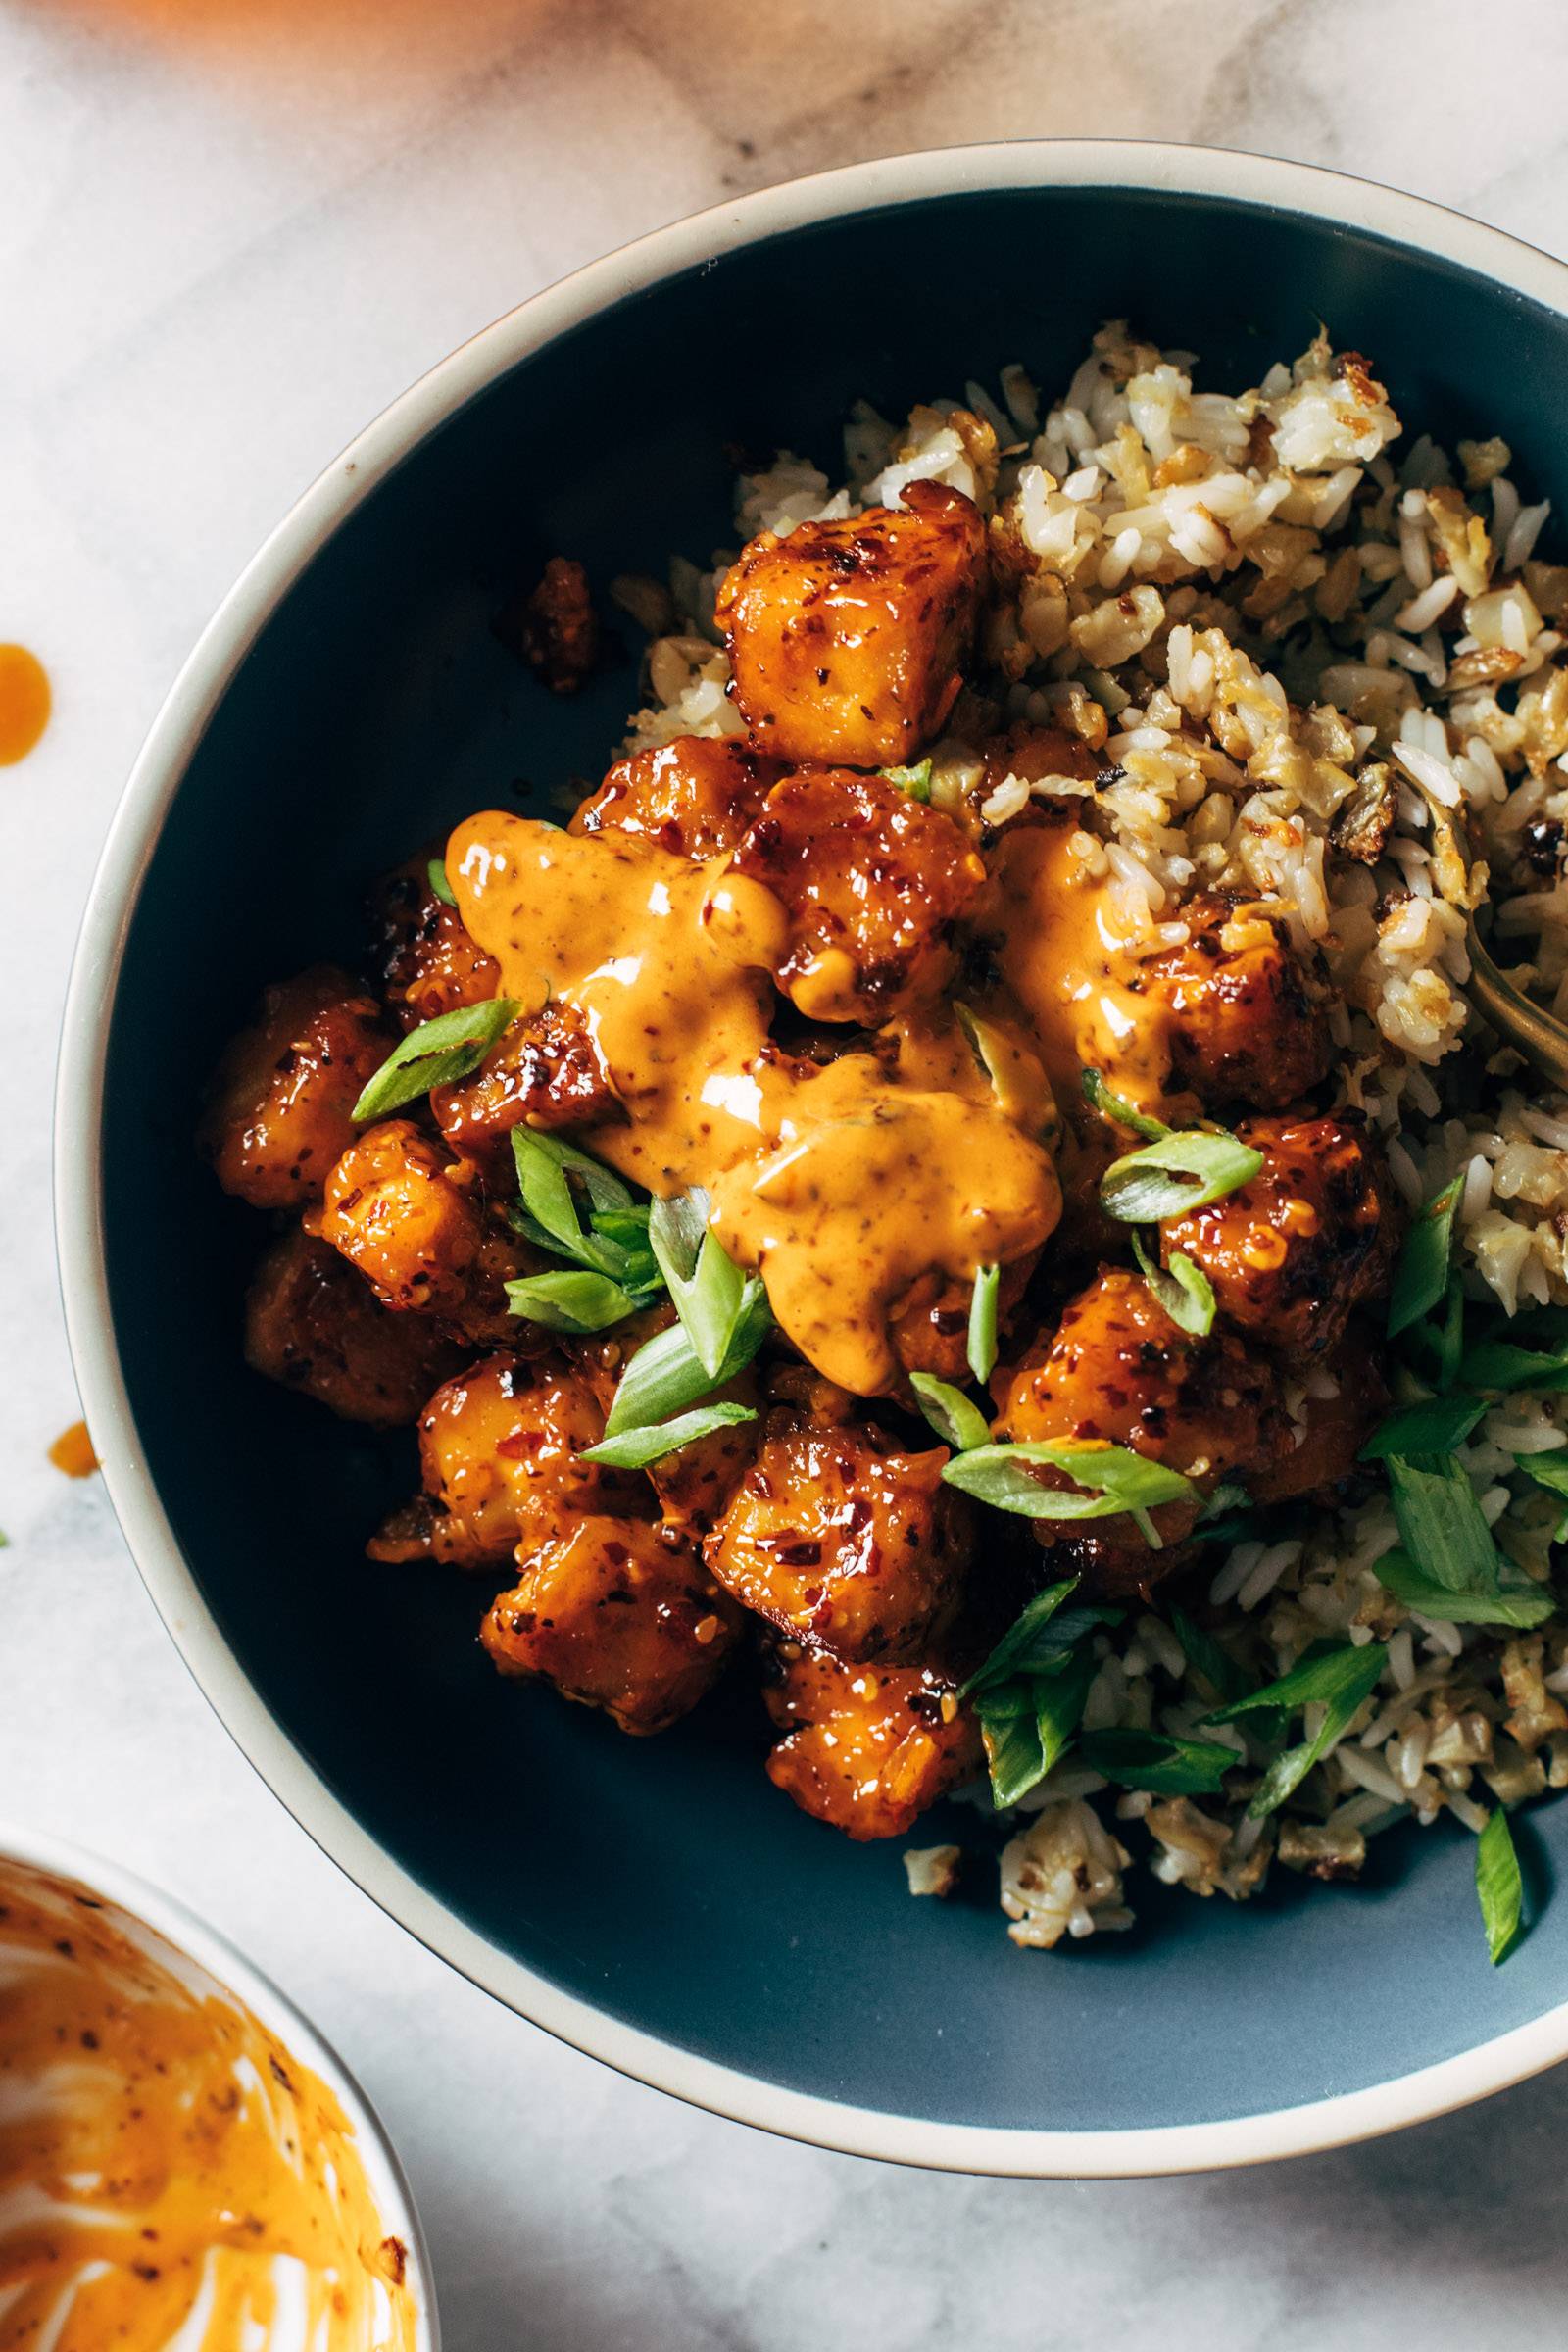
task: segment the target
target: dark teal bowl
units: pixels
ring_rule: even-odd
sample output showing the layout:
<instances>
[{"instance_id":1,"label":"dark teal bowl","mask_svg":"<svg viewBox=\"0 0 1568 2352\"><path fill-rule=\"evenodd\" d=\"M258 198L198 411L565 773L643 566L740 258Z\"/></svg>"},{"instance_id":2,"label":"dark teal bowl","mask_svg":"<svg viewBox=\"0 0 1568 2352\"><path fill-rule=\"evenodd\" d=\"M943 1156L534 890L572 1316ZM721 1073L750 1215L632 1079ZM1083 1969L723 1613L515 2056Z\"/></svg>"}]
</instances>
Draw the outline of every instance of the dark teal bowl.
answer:
<instances>
[{"instance_id":1,"label":"dark teal bowl","mask_svg":"<svg viewBox=\"0 0 1568 2352\"><path fill-rule=\"evenodd\" d=\"M1462 1833L1390 1833L1358 1888L1279 1887L1242 1908L1139 1887L1139 1929L1042 1958L1013 1949L992 1892L949 1905L908 1899L898 1844L856 1848L796 1811L763 1778L749 1711L718 1709L655 1741L629 1741L587 1711L499 1682L473 1641L479 1594L460 1578L367 1567L364 1536L410 1481L408 1443L373 1441L248 1374L239 1357L239 1298L254 1232L198 1167L189 1137L201 1078L262 983L326 952L353 956L366 878L442 825L528 786L601 772L636 688L624 665L574 704L552 701L498 647L487 624L497 588L556 549L580 554L599 581L726 538L732 450L795 446L834 467L842 414L862 393L890 413L1017 359L1055 384L1107 316L1202 355L1207 381L1249 380L1329 321L1336 341L1369 353L1411 427L1505 436L1530 493L1568 502L1568 269L1436 208L1298 167L1192 150L1042 143L872 164L761 195L661 233L546 293L459 352L371 427L281 526L205 635L153 732L118 816L95 887L69 1004L60 1102L60 1224L68 1311L85 1406L124 1529L159 1607L220 1714L285 1803L365 1888L438 1951L526 2015L624 2070L722 2112L852 2150L954 2167L1084 2176L1234 2163L1371 2133L1484 2094L1568 2052L1568 1945L1552 1918L1498 1971L1488 1966ZM1568 1846L1568 1808L1543 1808L1526 1835L1540 1894Z\"/></svg>"}]
</instances>

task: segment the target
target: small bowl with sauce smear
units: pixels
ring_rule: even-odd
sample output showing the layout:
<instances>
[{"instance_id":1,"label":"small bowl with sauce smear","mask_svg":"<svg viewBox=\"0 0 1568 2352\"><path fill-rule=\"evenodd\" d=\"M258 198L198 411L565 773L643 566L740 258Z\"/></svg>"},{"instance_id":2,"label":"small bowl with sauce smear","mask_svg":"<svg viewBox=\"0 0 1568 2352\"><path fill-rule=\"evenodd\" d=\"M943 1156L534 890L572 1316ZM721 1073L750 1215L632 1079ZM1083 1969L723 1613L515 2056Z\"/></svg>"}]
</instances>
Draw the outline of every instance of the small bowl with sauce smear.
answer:
<instances>
[{"instance_id":1,"label":"small bowl with sauce smear","mask_svg":"<svg viewBox=\"0 0 1568 2352\"><path fill-rule=\"evenodd\" d=\"M205 1926L127 1874L55 1841L0 1828L0 2351L159 2352L177 2343L182 2352L440 2352L427 2260L406 2182L376 2116L341 2063L286 1999Z\"/></svg>"}]
</instances>

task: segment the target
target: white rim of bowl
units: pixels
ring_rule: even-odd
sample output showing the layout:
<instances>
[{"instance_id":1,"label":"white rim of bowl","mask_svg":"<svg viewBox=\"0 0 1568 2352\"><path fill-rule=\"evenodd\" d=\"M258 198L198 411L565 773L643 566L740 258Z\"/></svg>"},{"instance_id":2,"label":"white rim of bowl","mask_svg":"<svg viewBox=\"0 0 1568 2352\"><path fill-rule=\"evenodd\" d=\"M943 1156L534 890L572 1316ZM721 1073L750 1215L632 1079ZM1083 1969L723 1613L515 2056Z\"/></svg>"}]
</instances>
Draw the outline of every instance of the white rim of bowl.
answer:
<instances>
[{"instance_id":1,"label":"white rim of bowl","mask_svg":"<svg viewBox=\"0 0 1568 2352\"><path fill-rule=\"evenodd\" d=\"M116 1513L149 1591L184 1659L231 1736L288 1810L362 1889L438 1954L521 2016L625 2075L722 2116L843 2152L954 2171L1048 2178L1121 2178L1223 2168L1339 2146L1443 2114L1520 2082L1568 2056L1568 2003L1459 2055L1381 2083L1293 2108L1177 2126L1085 2131L947 2124L846 2104L770 2082L665 2042L555 1986L459 1921L377 1844L335 1798L261 1702L212 1619L143 1467L110 1317L99 1183L107 1022L132 913L162 822L212 715L275 605L338 525L418 442L518 361L626 296L748 244L848 213L970 192L1044 186L1119 187L1221 199L1356 228L1456 265L1568 317L1568 266L1508 235L1428 201L1332 172L1246 153L1140 142L1038 140L955 147L858 164L764 189L654 231L542 291L458 348L376 418L307 491L261 548L203 633L157 716L118 807L91 888L66 1004L56 1108L56 1218L66 1320L83 1406Z\"/></svg>"},{"instance_id":2,"label":"white rim of bowl","mask_svg":"<svg viewBox=\"0 0 1568 2352\"><path fill-rule=\"evenodd\" d=\"M149 1928L241 2000L283 2045L328 2084L349 2117L379 2217L407 2248L417 2324L416 2352L440 2352L440 2332L429 2255L410 2184L381 2117L348 2066L295 2003L220 1932L182 1903L126 1868L61 1838L0 1819L0 1868L12 1863L84 1886Z\"/></svg>"}]
</instances>

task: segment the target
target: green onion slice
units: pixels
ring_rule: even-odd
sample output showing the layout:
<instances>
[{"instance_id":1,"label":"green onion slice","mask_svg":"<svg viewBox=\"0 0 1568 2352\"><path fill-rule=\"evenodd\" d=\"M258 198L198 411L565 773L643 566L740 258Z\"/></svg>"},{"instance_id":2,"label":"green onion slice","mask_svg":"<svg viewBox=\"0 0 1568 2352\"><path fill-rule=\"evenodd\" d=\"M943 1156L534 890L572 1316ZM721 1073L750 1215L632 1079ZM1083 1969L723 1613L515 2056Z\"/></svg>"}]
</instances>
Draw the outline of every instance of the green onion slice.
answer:
<instances>
[{"instance_id":1,"label":"green onion slice","mask_svg":"<svg viewBox=\"0 0 1568 2352\"><path fill-rule=\"evenodd\" d=\"M1183 1216L1223 1197L1249 1182L1263 1167L1263 1155L1226 1131L1192 1129L1172 1132L1114 1161L1101 1181L1101 1200L1107 1213L1121 1222L1146 1225Z\"/></svg>"},{"instance_id":2,"label":"green onion slice","mask_svg":"<svg viewBox=\"0 0 1568 2352\"><path fill-rule=\"evenodd\" d=\"M505 1285L512 1313L562 1333L584 1334L604 1329L625 1318L644 1302L603 1273L586 1270L564 1270L511 1280Z\"/></svg>"},{"instance_id":3,"label":"green onion slice","mask_svg":"<svg viewBox=\"0 0 1568 2352\"><path fill-rule=\"evenodd\" d=\"M376 1120L428 1093L433 1088L457 1083L473 1073L522 1009L518 1002L498 998L460 1007L424 1023L409 1033L368 1082L353 1108L352 1118L361 1124Z\"/></svg>"},{"instance_id":4,"label":"green onion slice","mask_svg":"<svg viewBox=\"0 0 1568 2352\"><path fill-rule=\"evenodd\" d=\"M973 1378L982 1386L988 1381L995 1367L998 1351L998 1303L1001 1266L992 1265L980 1268L975 1274L967 1333L967 1359Z\"/></svg>"},{"instance_id":5,"label":"green onion slice","mask_svg":"<svg viewBox=\"0 0 1568 2352\"><path fill-rule=\"evenodd\" d=\"M1214 1793L1221 1788L1226 1772L1244 1765L1245 1760L1234 1748L1218 1742L1188 1740L1141 1729L1108 1729L1083 1734L1078 1748L1085 1765L1118 1786L1164 1794Z\"/></svg>"},{"instance_id":6,"label":"green onion slice","mask_svg":"<svg viewBox=\"0 0 1568 2352\"><path fill-rule=\"evenodd\" d=\"M447 877L444 856L430 858L427 867L428 886L433 896L440 902L449 906L456 907L458 902Z\"/></svg>"},{"instance_id":7,"label":"green onion slice","mask_svg":"<svg viewBox=\"0 0 1568 2352\"><path fill-rule=\"evenodd\" d=\"M932 758L928 757L920 761L909 765L882 767L877 773L912 798L923 803L929 803L934 763Z\"/></svg>"},{"instance_id":8,"label":"green onion slice","mask_svg":"<svg viewBox=\"0 0 1568 2352\"><path fill-rule=\"evenodd\" d=\"M1161 1543L1149 1512L1169 1501L1197 1502L1198 1491L1185 1476L1121 1446L1081 1445L1063 1441L988 1445L956 1455L943 1469L943 1480L989 1505L1021 1515L1048 1520L1084 1520L1131 1513L1153 1549ZM1046 1464L1069 1473L1080 1492L1049 1488L1029 1474L1032 1464Z\"/></svg>"},{"instance_id":9,"label":"green onion slice","mask_svg":"<svg viewBox=\"0 0 1568 2352\"><path fill-rule=\"evenodd\" d=\"M698 1359L710 1378L716 1381L732 1342L745 1296L745 1278L709 1226L709 1195L698 1187L685 1193L653 1202L648 1227L650 1245Z\"/></svg>"},{"instance_id":10,"label":"green onion slice","mask_svg":"<svg viewBox=\"0 0 1568 2352\"><path fill-rule=\"evenodd\" d=\"M1385 1420L1361 1448L1358 1458L1363 1461L1385 1460L1394 1455L1420 1462L1425 1457L1446 1457L1467 1439L1487 1409L1484 1400L1461 1391L1451 1395L1433 1396L1401 1409Z\"/></svg>"},{"instance_id":11,"label":"green onion slice","mask_svg":"<svg viewBox=\"0 0 1568 2352\"><path fill-rule=\"evenodd\" d=\"M1491 1815L1478 1838L1475 1862L1476 1888L1492 1964L1498 1965L1509 1953L1520 1936L1523 1886L1517 1852L1506 1813L1500 1805Z\"/></svg>"},{"instance_id":12,"label":"green onion slice","mask_svg":"<svg viewBox=\"0 0 1568 2352\"><path fill-rule=\"evenodd\" d=\"M1097 1626L1113 1626L1122 1622L1122 1610L1093 1605L1063 1610L1062 1605L1081 1581L1075 1577L1046 1588L1032 1597L981 1666L961 1685L959 1696L982 1691L1009 1679L1054 1667Z\"/></svg>"},{"instance_id":13,"label":"green onion slice","mask_svg":"<svg viewBox=\"0 0 1568 2352\"><path fill-rule=\"evenodd\" d=\"M762 1282L749 1277L744 1286L742 1304L728 1350L716 1376L710 1375L700 1359L685 1327L679 1323L655 1335L632 1356L617 1387L606 1424L607 1437L667 1421L735 1377L756 1356L772 1325Z\"/></svg>"},{"instance_id":14,"label":"green onion slice","mask_svg":"<svg viewBox=\"0 0 1568 2352\"><path fill-rule=\"evenodd\" d=\"M1205 1337L1212 1331L1216 1310L1215 1296L1207 1276L1185 1252L1173 1251L1166 1269L1147 1250L1141 1234L1135 1231L1132 1238L1135 1258L1149 1290L1173 1323L1194 1336Z\"/></svg>"},{"instance_id":15,"label":"green onion slice","mask_svg":"<svg viewBox=\"0 0 1568 2352\"><path fill-rule=\"evenodd\" d=\"M1376 1642L1361 1645L1348 1644L1310 1654L1286 1675L1244 1697L1229 1702L1203 1718L1208 1723L1226 1722L1255 1711L1270 1712L1282 1718L1309 1704L1322 1703L1326 1713L1313 1738L1284 1752L1270 1764L1249 1806L1250 1818L1263 1819L1288 1798L1310 1770L1344 1735L1380 1679L1387 1660L1387 1646Z\"/></svg>"},{"instance_id":16,"label":"green onion slice","mask_svg":"<svg viewBox=\"0 0 1568 2352\"><path fill-rule=\"evenodd\" d=\"M1173 1132L1168 1125L1152 1115L1141 1111L1125 1098L1113 1092L1098 1069L1084 1068L1081 1080L1083 1094L1093 1108L1103 1117L1129 1129L1151 1142L1159 1141Z\"/></svg>"},{"instance_id":17,"label":"green onion slice","mask_svg":"<svg viewBox=\"0 0 1568 2352\"><path fill-rule=\"evenodd\" d=\"M755 1408L737 1402L723 1401L695 1409L659 1424L625 1430L580 1451L578 1459L612 1467L632 1470L645 1468L722 1428L757 1420Z\"/></svg>"},{"instance_id":18,"label":"green onion slice","mask_svg":"<svg viewBox=\"0 0 1568 2352\"><path fill-rule=\"evenodd\" d=\"M1247 1698L1254 1688L1245 1671L1215 1638L1198 1625L1187 1612L1178 1607L1172 1607L1169 1613L1171 1626L1191 1667L1208 1683L1218 1702L1225 1703Z\"/></svg>"},{"instance_id":19,"label":"green onion slice","mask_svg":"<svg viewBox=\"0 0 1568 2352\"><path fill-rule=\"evenodd\" d=\"M1463 1176L1458 1176L1424 1203L1416 1215L1405 1238L1391 1288L1387 1331L1392 1339L1425 1317L1443 1298L1447 1287L1454 1216L1463 1187Z\"/></svg>"},{"instance_id":20,"label":"green onion slice","mask_svg":"<svg viewBox=\"0 0 1568 2352\"><path fill-rule=\"evenodd\" d=\"M940 1437L956 1451L969 1451L990 1444L991 1433L984 1415L958 1388L928 1373L912 1372L908 1381L920 1403L925 1418Z\"/></svg>"},{"instance_id":21,"label":"green onion slice","mask_svg":"<svg viewBox=\"0 0 1568 2352\"><path fill-rule=\"evenodd\" d=\"M994 1807L1001 1811L1017 1803L1050 1772L1064 1753L1079 1726L1097 1665L1086 1649L1066 1651L1047 1669L993 1686L976 1699L975 1708L986 1750Z\"/></svg>"}]
</instances>

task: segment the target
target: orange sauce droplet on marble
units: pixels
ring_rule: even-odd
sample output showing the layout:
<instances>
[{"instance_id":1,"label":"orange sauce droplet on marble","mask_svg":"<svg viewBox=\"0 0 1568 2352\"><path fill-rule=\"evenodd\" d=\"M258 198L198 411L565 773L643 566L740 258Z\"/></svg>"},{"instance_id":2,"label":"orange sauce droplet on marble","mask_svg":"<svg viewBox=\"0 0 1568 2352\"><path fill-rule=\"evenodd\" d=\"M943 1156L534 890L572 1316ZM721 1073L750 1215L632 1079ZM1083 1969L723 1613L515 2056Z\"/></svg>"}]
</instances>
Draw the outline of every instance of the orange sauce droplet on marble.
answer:
<instances>
[{"instance_id":1,"label":"orange sauce droplet on marble","mask_svg":"<svg viewBox=\"0 0 1568 2352\"><path fill-rule=\"evenodd\" d=\"M92 1476L100 1467L84 1421L78 1420L62 1433L48 1448L48 1457L52 1465L69 1477L80 1479Z\"/></svg>"},{"instance_id":2,"label":"orange sauce droplet on marble","mask_svg":"<svg viewBox=\"0 0 1568 2352\"><path fill-rule=\"evenodd\" d=\"M16 764L34 749L45 730L50 716L52 699L48 675L34 655L19 644L0 642L0 765Z\"/></svg>"}]
</instances>

